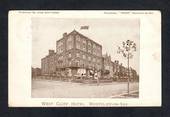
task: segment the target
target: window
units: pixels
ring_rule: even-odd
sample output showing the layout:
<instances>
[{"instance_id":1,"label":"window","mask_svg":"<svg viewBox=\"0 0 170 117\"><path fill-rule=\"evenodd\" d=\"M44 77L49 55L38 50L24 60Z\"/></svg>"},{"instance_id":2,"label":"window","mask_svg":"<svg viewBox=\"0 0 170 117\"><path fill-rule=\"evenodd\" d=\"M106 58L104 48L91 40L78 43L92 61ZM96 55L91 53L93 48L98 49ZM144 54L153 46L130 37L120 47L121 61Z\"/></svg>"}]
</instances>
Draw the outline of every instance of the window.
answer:
<instances>
[{"instance_id":1,"label":"window","mask_svg":"<svg viewBox=\"0 0 170 117\"><path fill-rule=\"evenodd\" d=\"M91 48L92 50L92 45L90 41L88 43L88 52L91 53L92 52Z\"/></svg>"},{"instance_id":2,"label":"window","mask_svg":"<svg viewBox=\"0 0 170 117\"><path fill-rule=\"evenodd\" d=\"M91 49L89 48L88 47L88 52L91 53Z\"/></svg>"},{"instance_id":3,"label":"window","mask_svg":"<svg viewBox=\"0 0 170 117\"><path fill-rule=\"evenodd\" d=\"M60 41L57 43L58 47L63 46L63 42L61 41Z\"/></svg>"},{"instance_id":4,"label":"window","mask_svg":"<svg viewBox=\"0 0 170 117\"><path fill-rule=\"evenodd\" d=\"M69 35L67 41L70 42L72 41L73 37L71 34L70 37Z\"/></svg>"},{"instance_id":5,"label":"window","mask_svg":"<svg viewBox=\"0 0 170 117\"><path fill-rule=\"evenodd\" d=\"M95 58L93 58L93 62L95 62Z\"/></svg>"},{"instance_id":6,"label":"window","mask_svg":"<svg viewBox=\"0 0 170 117\"><path fill-rule=\"evenodd\" d=\"M76 61L76 65L79 66L79 61Z\"/></svg>"},{"instance_id":7,"label":"window","mask_svg":"<svg viewBox=\"0 0 170 117\"><path fill-rule=\"evenodd\" d=\"M94 43L93 45L93 49L96 49L96 45Z\"/></svg>"},{"instance_id":8,"label":"window","mask_svg":"<svg viewBox=\"0 0 170 117\"><path fill-rule=\"evenodd\" d=\"M83 44L87 45L86 44L86 39L84 37L83 42Z\"/></svg>"},{"instance_id":9,"label":"window","mask_svg":"<svg viewBox=\"0 0 170 117\"><path fill-rule=\"evenodd\" d=\"M96 52L94 48L92 51L95 56L96 54Z\"/></svg>"},{"instance_id":10,"label":"window","mask_svg":"<svg viewBox=\"0 0 170 117\"><path fill-rule=\"evenodd\" d=\"M80 57L80 53L76 53L76 56L79 57Z\"/></svg>"},{"instance_id":11,"label":"window","mask_svg":"<svg viewBox=\"0 0 170 117\"><path fill-rule=\"evenodd\" d=\"M89 55L88 60L91 61L91 57Z\"/></svg>"},{"instance_id":12,"label":"window","mask_svg":"<svg viewBox=\"0 0 170 117\"><path fill-rule=\"evenodd\" d=\"M76 41L80 42L81 40L80 36L78 35L76 35Z\"/></svg>"},{"instance_id":13,"label":"window","mask_svg":"<svg viewBox=\"0 0 170 117\"><path fill-rule=\"evenodd\" d=\"M69 53L68 57L71 58L71 53Z\"/></svg>"},{"instance_id":14,"label":"window","mask_svg":"<svg viewBox=\"0 0 170 117\"><path fill-rule=\"evenodd\" d=\"M91 46L91 42L89 40L88 45L89 46Z\"/></svg>"},{"instance_id":15,"label":"window","mask_svg":"<svg viewBox=\"0 0 170 117\"><path fill-rule=\"evenodd\" d=\"M84 43L82 43L82 50L85 51L86 51L86 44Z\"/></svg>"},{"instance_id":16,"label":"window","mask_svg":"<svg viewBox=\"0 0 170 117\"><path fill-rule=\"evenodd\" d=\"M57 59L60 60L64 59L63 58L63 56L61 56Z\"/></svg>"},{"instance_id":17,"label":"window","mask_svg":"<svg viewBox=\"0 0 170 117\"><path fill-rule=\"evenodd\" d=\"M76 44L76 48L79 49L81 49L80 44L78 41Z\"/></svg>"},{"instance_id":18,"label":"window","mask_svg":"<svg viewBox=\"0 0 170 117\"><path fill-rule=\"evenodd\" d=\"M99 59L98 58L98 63L101 64L101 60Z\"/></svg>"},{"instance_id":19,"label":"window","mask_svg":"<svg viewBox=\"0 0 170 117\"><path fill-rule=\"evenodd\" d=\"M67 40L67 50L69 50L73 48L73 37L70 35Z\"/></svg>"},{"instance_id":20,"label":"window","mask_svg":"<svg viewBox=\"0 0 170 117\"><path fill-rule=\"evenodd\" d=\"M74 46L70 45L68 46L68 50L72 49L73 47Z\"/></svg>"},{"instance_id":21,"label":"window","mask_svg":"<svg viewBox=\"0 0 170 117\"><path fill-rule=\"evenodd\" d=\"M83 55L83 59L86 59L86 57L87 56Z\"/></svg>"},{"instance_id":22,"label":"window","mask_svg":"<svg viewBox=\"0 0 170 117\"><path fill-rule=\"evenodd\" d=\"M61 45L60 47L58 47L56 51L58 54L62 53L64 49L63 48Z\"/></svg>"}]
</instances>

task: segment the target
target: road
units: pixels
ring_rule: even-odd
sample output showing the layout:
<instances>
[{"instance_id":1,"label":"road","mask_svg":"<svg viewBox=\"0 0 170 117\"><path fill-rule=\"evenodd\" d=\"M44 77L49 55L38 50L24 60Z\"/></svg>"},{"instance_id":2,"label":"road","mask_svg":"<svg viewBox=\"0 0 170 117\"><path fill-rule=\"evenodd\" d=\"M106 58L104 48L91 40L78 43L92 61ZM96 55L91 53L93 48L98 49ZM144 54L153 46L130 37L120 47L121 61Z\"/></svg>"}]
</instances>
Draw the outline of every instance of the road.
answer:
<instances>
[{"instance_id":1,"label":"road","mask_svg":"<svg viewBox=\"0 0 170 117\"><path fill-rule=\"evenodd\" d=\"M107 83L103 83L99 85L95 84L88 84L76 83L59 81L41 80L33 80L32 85L32 97L35 98L109 98L114 97L114 99L116 95L125 94L127 91L127 83L125 82L119 82ZM134 83L130 83L130 91L135 92L133 91L138 91L139 87L137 82L132 82ZM136 96L134 97L139 97L137 96Z\"/></svg>"}]
</instances>

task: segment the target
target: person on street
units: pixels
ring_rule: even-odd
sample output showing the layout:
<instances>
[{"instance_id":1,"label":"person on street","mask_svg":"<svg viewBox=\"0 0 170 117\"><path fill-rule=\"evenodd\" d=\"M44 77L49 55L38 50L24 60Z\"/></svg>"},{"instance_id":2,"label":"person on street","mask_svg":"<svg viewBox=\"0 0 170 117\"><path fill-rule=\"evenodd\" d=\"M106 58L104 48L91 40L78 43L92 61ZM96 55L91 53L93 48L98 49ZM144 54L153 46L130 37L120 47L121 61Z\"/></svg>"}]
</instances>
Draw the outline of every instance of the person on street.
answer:
<instances>
[{"instance_id":1,"label":"person on street","mask_svg":"<svg viewBox=\"0 0 170 117\"><path fill-rule=\"evenodd\" d=\"M97 81L97 85L99 85L99 79L98 74L99 73L95 72L94 77Z\"/></svg>"}]
</instances>

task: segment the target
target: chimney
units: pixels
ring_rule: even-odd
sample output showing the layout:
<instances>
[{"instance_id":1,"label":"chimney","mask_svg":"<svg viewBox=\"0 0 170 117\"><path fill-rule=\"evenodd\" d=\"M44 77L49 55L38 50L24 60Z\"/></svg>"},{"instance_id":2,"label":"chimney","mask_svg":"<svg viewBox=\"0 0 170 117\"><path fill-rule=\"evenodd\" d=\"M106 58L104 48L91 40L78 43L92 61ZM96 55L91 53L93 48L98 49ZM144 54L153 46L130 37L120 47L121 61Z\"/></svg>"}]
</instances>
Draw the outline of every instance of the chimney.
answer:
<instances>
[{"instance_id":1,"label":"chimney","mask_svg":"<svg viewBox=\"0 0 170 117\"><path fill-rule=\"evenodd\" d=\"M50 55L54 54L54 50L49 50L49 55Z\"/></svg>"},{"instance_id":2,"label":"chimney","mask_svg":"<svg viewBox=\"0 0 170 117\"><path fill-rule=\"evenodd\" d=\"M67 32L66 32L64 33L63 34L63 38L67 36Z\"/></svg>"}]
</instances>

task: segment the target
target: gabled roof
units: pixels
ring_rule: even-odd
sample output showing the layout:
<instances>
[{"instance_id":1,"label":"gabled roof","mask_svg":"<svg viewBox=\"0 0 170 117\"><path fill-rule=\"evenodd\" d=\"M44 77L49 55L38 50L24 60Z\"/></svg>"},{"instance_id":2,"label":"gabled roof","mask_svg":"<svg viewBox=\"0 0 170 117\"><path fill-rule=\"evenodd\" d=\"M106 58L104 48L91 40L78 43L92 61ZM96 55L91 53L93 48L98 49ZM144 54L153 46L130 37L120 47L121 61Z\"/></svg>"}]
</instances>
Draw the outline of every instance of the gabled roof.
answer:
<instances>
[{"instance_id":1,"label":"gabled roof","mask_svg":"<svg viewBox=\"0 0 170 117\"><path fill-rule=\"evenodd\" d=\"M70 34L75 33L89 40L102 47L103 46L98 43L94 41L88 37L82 34L74 29ZM69 34L68 33L68 35L69 35Z\"/></svg>"},{"instance_id":2,"label":"gabled roof","mask_svg":"<svg viewBox=\"0 0 170 117\"><path fill-rule=\"evenodd\" d=\"M86 36L85 36L79 32L74 29L74 30L67 34L67 36L74 34L77 34L89 40L98 45L102 47L103 46L98 43L94 41ZM59 41L63 39L63 37L60 39L56 41Z\"/></svg>"}]
</instances>

